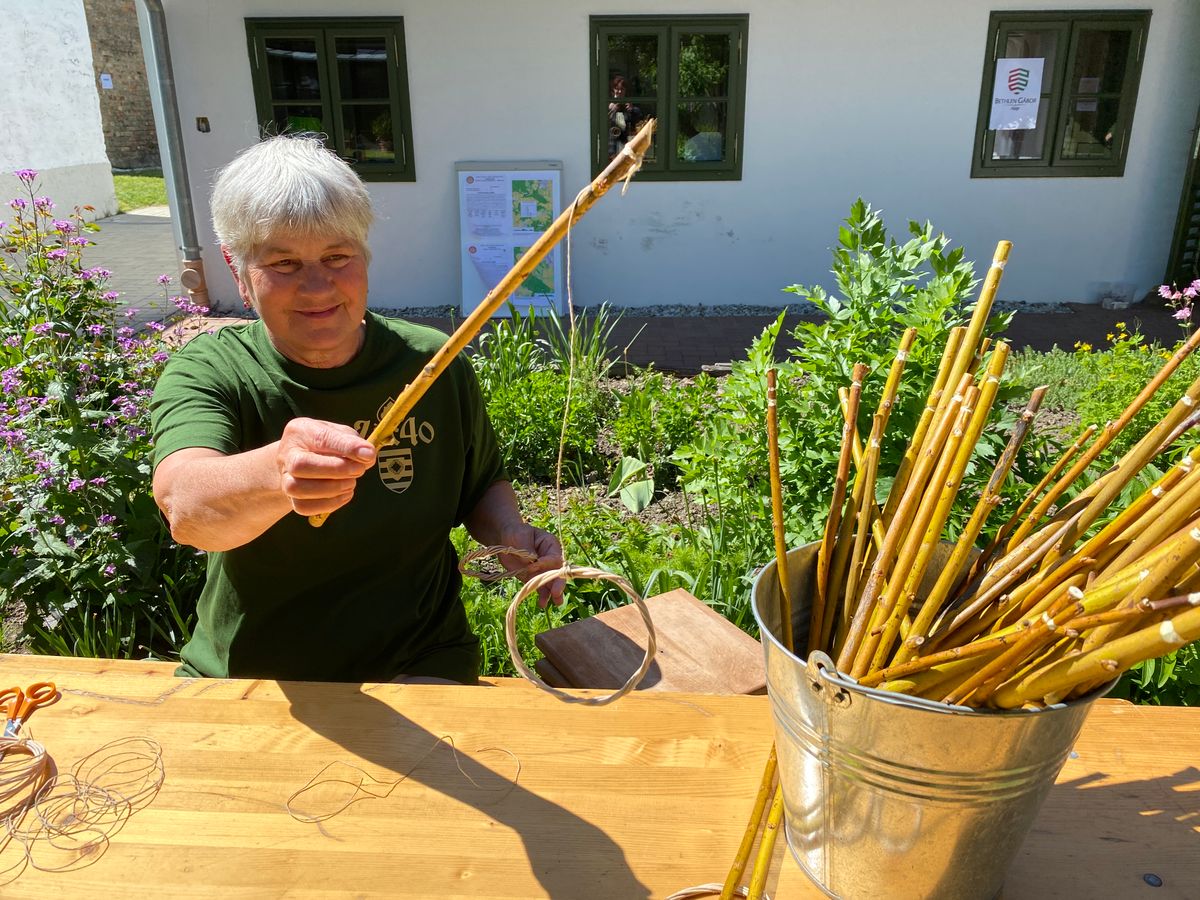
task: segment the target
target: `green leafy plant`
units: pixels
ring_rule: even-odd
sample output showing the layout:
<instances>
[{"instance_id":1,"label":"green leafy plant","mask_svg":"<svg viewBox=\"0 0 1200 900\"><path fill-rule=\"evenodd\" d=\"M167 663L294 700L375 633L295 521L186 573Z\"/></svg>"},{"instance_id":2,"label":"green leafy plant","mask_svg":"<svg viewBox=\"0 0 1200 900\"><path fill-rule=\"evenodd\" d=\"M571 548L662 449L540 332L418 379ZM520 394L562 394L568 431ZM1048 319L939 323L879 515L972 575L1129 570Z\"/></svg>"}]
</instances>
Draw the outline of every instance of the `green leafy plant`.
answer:
<instances>
[{"instance_id":1,"label":"green leafy plant","mask_svg":"<svg viewBox=\"0 0 1200 900\"><path fill-rule=\"evenodd\" d=\"M620 314L613 316L608 304L602 304L598 309L575 315L573 326L568 318L563 316L547 315L547 341L550 354L556 368L561 372L571 372L583 385L594 385L609 374L615 363L611 356L609 347L613 330L620 320Z\"/></svg>"},{"instance_id":2,"label":"green leafy plant","mask_svg":"<svg viewBox=\"0 0 1200 900\"><path fill-rule=\"evenodd\" d=\"M712 406L717 387L715 379L705 373L695 378L669 382L661 372L645 371L633 378L627 392L619 394L620 404L616 417L612 422L613 436L622 453L644 460L650 465L655 484L659 489L675 485L679 470L672 459L677 448L694 439L700 423L705 419Z\"/></svg>"},{"instance_id":3,"label":"green leafy plant","mask_svg":"<svg viewBox=\"0 0 1200 900\"><path fill-rule=\"evenodd\" d=\"M653 498L654 482L653 477L646 477L648 464L634 457L623 456L617 465L610 479L608 490L608 497L618 497L625 506L634 514L639 513L648 506Z\"/></svg>"},{"instance_id":4,"label":"green leafy plant","mask_svg":"<svg viewBox=\"0 0 1200 900\"><path fill-rule=\"evenodd\" d=\"M560 437L563 443L564 473L576 473L574 480L578 484L585 475L602 467L597 447L600 424L599 394L578 387L572 391L567 428L563 433L563 412L567 403L568 383L565 377L554 371L540 369L510 383L493 388L488 403L488 410L512 477L519 480L553 481L559 455Z\"/></svg>"},{"instance_id":5,"label":"green leafy plant","mask_svg":"<svg viewBox=\"0 0 1200 900\"><path fill-rule=\"evenodd\" d=\"M187 635L202 574L202 559L172 542L149 490L148 398L169 352L157 322L138 330L121 322L115 292L106 289L109 271L83 265L87 229L79 212L56 219L50 198L36 196L34 171L17 171L26 195L12 199L13 221L4 229L5 253L0 265L0 435L5 451L0 457L5 514L0 521L0 598L24 605L24 636L33 651L110 656L175 652ZM179 297L179 307L188 313L201 311Z\"/></svg>"},{"instance_id":6,"label":"green leafy plant","mask_svg":"<svg viewBox=\"0 0 1200 900\"><path fill-rule=\"evenodd\" d=\"M538 331L534 312L524 315L514 306L509 304L509 318L496 320L476 338L476 350L471 359L485 396L509 386L533 373L551 368L550 346Z\"/></svg>"}]
</instances>

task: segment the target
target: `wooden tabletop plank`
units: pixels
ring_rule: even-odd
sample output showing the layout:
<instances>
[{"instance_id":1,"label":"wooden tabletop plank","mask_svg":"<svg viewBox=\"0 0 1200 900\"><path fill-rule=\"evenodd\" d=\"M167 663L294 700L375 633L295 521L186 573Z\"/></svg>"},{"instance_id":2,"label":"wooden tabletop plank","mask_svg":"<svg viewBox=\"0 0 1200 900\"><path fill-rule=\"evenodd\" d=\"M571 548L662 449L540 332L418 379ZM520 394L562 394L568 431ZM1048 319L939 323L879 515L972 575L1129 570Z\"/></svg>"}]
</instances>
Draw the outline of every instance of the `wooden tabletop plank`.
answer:
<instances>
[{"instance_id":1,"label":"wooden tabletop plank","mask_svg":"<svg viewBox=\"0 0 1200 900\"><path fill-rule=\"evenodd\" d=\"M565 705L519 680L495 678L482 687L279 683L268 681L174 679L171 664L0 656L0 685L53 678L63 693L59 703L35 712L26 727L63 768L116 737L148 735L162 744L166 781L152 803L132 816L106 849L75 871L51 873L28 869L0 890L4 897L183 896L195 897L334 896L453 898L659 898L688 885L723 880L747 817L773 733L767 697L639 692L601 709ZM1150 890L1145 874L1163 880L1153 898L1197 897L1200 869L1200 711L1141 708L1103 700L1095 709L1005 884L1004 898L1125 898ZM329 763L356 779L352 765L380 780L381 798L361 800L319 825L295 821L286 810L287 799ZM770 889L775 898L820 898L779 841ZM306 810L334 811L352 796L352 787L328 784L295 802ZM0 851L0 870L18 857L13 844Z\"/></svg>"}]
</instances>

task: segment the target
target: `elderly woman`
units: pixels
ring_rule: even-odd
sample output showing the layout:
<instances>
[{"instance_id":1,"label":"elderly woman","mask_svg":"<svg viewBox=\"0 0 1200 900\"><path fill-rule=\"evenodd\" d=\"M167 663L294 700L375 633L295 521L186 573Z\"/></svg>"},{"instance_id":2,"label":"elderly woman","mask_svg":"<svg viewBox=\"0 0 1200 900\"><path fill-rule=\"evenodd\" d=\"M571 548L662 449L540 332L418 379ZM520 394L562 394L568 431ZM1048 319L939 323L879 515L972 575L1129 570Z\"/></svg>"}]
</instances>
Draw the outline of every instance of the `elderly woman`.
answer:
<instances>
[{"instance_id":1,"label":"elderly woman","mask_svg":"<svg viewBox=\"0 0 1200 900\"><path fill-rule=\"evenodd\" d=\"M449 532L461 522L479 542L525 549L539 556L526 575L562 565L558 539L522 520L471 365L460 357L439 377L379 454L365 438L395 397L446 339L440 332L368 313L368 232L373 215L368 194L354 172L316 139L277 137L243 151L219 176L212 195L213 225L244 303L258 314L258 321L196 337L170 360L156 388L152 405L155 448L153 491L177 541L208 551L207 574L194 635L182 651L181 675L356 681L445 679L470 683L477 679L478 647L459 597L461 581ZM304 517L337 511L320 530Z\"/></svg>"}]
</instances>

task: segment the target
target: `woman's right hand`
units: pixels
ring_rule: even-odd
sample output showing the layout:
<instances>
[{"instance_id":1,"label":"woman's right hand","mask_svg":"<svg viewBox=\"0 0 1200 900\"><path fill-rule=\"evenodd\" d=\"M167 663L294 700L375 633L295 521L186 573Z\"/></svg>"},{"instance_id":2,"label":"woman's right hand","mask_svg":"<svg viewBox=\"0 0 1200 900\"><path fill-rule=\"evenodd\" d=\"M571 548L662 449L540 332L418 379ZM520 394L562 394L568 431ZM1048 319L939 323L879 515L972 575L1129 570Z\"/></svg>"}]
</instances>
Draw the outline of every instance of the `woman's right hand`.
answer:
<instances>
[{"instance_id":1,"label":"woman's right hand","mask_svg":"<svg viewBox=\"0 0 1200 900\"><path fill-rule=\"evenodd\" d=\"M276 461L280 475L280 489L296 513L307 516L329 513L345 505L352 498L358 478L375 462L376 452L375 447L347 425L306 418L296 418L287 424L277 446Z\"/></svg>"}]
</instances>

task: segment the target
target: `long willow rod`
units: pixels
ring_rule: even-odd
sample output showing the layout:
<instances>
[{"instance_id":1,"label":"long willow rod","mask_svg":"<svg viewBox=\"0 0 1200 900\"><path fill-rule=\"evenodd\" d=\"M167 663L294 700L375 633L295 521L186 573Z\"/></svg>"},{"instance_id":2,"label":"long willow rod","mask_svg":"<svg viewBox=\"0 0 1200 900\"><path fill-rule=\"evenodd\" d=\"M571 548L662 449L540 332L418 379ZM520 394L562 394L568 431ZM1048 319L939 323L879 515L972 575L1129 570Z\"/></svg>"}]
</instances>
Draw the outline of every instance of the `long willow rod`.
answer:
<instances>
[{"instance_id":1,"label":"long willow rod","mask_svg":"<svg viewBox=\"0 0 1200 900\"><path fill-rule=\"evenodd\" d=\"M650 118L601 173L578 195L573 203L554 221L550 227L522 256L501 280L483 299L434 355L388 409L367 439L377 450L383 447L436 379L465 348L509 297L594 203L616 184L631 177L641 166L643 157L650 147L657 120ZM309 517L309 524L320 528L328 517L327 513Z\"/></svg>"},{"instance_id":2,"label":"long willow rod","mask_svg":"<svg viewBox=\"0 0 1200 900\"><path fill-rule=\"evenodd\" d=\"M767 425L772 519L776 560L776 574L780 590L781 606L781 633L786 649L790 652L796 652L792 624L793 607L787 561L787 545L783 510L779 455L777 402L776 393L777 381L776 370L770 367L767 372Z\"/></svg>"}]
</instances>

